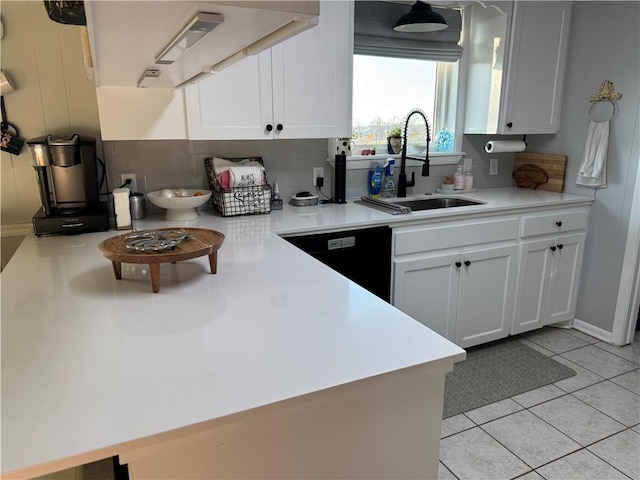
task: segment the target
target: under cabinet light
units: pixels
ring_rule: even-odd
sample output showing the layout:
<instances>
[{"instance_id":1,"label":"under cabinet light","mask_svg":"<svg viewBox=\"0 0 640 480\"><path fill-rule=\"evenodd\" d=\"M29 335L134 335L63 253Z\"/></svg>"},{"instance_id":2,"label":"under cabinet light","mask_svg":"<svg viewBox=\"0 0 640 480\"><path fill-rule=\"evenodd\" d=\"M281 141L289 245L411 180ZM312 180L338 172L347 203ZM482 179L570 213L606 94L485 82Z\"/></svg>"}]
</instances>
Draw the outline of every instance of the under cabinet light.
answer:
<instances>
[{"instance_id":1,"label":"under cabinet light","mask_svg":"<svg viewBox=\"0 0 640 480\"><path fill-rule=\"evenodd\" d=\"M137 83L137 88L146 88L152 86L155 82L155 81L160 75L160 71L155 69L148 69L143 72Z\"/></svg>"},{"instance_id":2,"label":"under cabinet light","mask_svg":"<svg viewBox=\"0 0 640 480\"><path fill-rule=\"evenodd\" d=\"M201 40L220 24L224 21L224 17L220 14L199 12L188 23L155 58L155 63L158 64L168 65L172 63Z\"/></svg>"},{"instance_id":3,"label":"under cabinet light","mask_svg":"<svg viewBox=\"0 0 640 480\"><path fill-rule=\"evenodd\" d=\"M311 26L308 22L298 20L294 20L286 24L245 48L245 53L248 55L254 55L274 46L278 43L283 41L307 29Z\"/></svg>"},{"instance_id":4,"label":"under cabinet light","mask_svg":"<svg viewBox=\"0 0 640 480\"><path fill-rule=\"evenodd\" d=\"M174 87L177 89L181 88L189 84L195 84L204 78L211 75L215 73L212 67L206 67L200 72L191 77L177 85Z\"/></svg>"},{"instance_id":5,"label":"under cabinet light","mask_svg":"<svg viewBox=\"0 0 640 480\"><path fill-rule=\"evenodd\" d=\"M212 66L210 69L212 72L217 73L221 71L231 65L246 57L247 55L244 50L241 50Z\"/></svg>"}]
</instances>

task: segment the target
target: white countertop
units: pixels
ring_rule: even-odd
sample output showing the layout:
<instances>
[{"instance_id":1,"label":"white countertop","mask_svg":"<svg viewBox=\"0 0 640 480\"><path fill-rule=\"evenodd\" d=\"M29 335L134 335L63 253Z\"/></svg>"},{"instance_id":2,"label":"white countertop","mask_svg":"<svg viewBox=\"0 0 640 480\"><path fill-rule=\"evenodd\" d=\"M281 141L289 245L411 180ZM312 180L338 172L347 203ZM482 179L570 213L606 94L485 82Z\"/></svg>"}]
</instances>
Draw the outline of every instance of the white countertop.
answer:
<instances>
[{"instance_id":1,"label":"white countertop","mask_svg":"<svg viewBox=\"0 0 640 480\"><path fill-rule=\"evenodd\" d=\"M441 221L447 219L456 219L464 217L533 209L555 208L562 206L589 205L593 202L593 198L580 195L515 188L492 188L488 189L479 189L472 193L437 195L417 195L404 198L381 199L392 201L410 200L414 199L452 196L481 201L487 203L472 206L416 211L408 215L393 215L358 204L354 204L352 198L348 203L341 205L327 204L310 207L293 207L285 204L284 211L271 211L269 222L271 229L281 235L327 230L326 231L375 225L394 225L431 221Z\"/></svg>"},{"instance_id":2,"label":"white countertop","mask_svg":"<svg viewBox=\"0 0 640 480\"><path fill-rule=\"evenodd\" d=\"M355 228L363 226L548 206L590 204L591 197L513 189L489 189L464 196L489 202L483 205L395 216L353 203L300 208L292 207L266 215L223 218L210 211L201 211L197 221L171 225L158 216L135 222L137 229L192 225L221 231L227 237L218 254L218 274L209 275L207 257L161 266L160 292L152 295L145 265L122 264L122 280L115 281L111 265L96 248L103 239L122 233L118 231L42 238L27 237L2 274L2 390L2 471L33 476L92 461L152 443L157 435L328 388L422 364L445 368L464 357L463 350L279 238L276 234Z\"/></svg>"}]
</instances>

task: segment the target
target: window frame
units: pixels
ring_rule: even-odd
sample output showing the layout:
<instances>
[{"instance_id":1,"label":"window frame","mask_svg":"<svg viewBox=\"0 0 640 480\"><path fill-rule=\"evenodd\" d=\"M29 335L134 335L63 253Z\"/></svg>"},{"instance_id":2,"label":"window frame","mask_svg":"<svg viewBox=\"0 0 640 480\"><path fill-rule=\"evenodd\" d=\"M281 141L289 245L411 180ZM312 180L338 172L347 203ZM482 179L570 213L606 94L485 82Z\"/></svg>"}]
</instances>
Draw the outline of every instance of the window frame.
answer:
<instances>
[{"instance_id":1,"label":"window frame","mask_svg":"<svg viewBox=\"0 0 640 480\"><path fill-rule=\"evenodd\" d=\"M436 82L434 92L435 97L433 118L428 118L431 139L429 154L432 164L456 164L465 153L461 151L462 139L460 115L461 115L460 100L465 97L460 94L460 69L464 68L463 61L464 56L456 62L449 62L437 61L436 74ZM436 135L445 124L454 136L454 146L452 152L436 152L431 149ZM351 158L371 159L377 157L382 157L386 158L390 156L386 150L382 152L376 151L376 155L359 155L354 153ZM358 150L373 148L373 144L363 144L358 146ZM408 112L404 112L403 122ZM443 158L437 160L438 156Z\"/></svg>"}]
</instances>

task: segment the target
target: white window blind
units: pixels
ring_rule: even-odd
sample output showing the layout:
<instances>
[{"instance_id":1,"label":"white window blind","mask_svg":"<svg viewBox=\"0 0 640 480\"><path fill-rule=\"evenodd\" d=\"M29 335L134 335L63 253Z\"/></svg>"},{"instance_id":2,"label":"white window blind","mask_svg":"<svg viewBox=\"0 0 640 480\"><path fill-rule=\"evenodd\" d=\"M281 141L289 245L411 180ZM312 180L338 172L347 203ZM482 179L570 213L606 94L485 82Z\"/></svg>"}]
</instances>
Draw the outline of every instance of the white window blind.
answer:
<instances>
[{"instance_id":1,"label":"white window blind","mask_svg":"<svg viewBox=\"0 0 640 480\"><path fill-rule=\"evenodd\" d=\"M463 49L459 44L462 26L462 16L460 10L431 7L445 17L448 27L442 31L414 33L398 32L393 30L396 20L409 11L412 4L403 4L384 1L370 1L356 0L355 5L354 46L354 53L358 54L383 56L401 58L410 58L450 62L456 62L462 55Z\"/></svg>"}]
</instances>

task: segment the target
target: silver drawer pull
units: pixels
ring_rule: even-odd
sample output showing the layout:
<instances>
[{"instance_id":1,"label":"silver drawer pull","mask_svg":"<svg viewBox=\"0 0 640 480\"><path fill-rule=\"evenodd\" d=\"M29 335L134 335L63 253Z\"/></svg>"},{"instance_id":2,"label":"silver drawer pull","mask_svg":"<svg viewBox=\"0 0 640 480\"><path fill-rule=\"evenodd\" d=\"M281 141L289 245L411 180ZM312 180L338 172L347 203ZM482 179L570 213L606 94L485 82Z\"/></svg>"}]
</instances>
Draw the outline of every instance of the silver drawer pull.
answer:
<instances>
[{"instance_id":1,"label":"silver drawer pull","mask_svg":"<svg viewBox=\"0 0 640 480\"><path fill-rule=\"evenodd\" d=\"M80 227L84 225L84 223L75 223L71 224L64 224L60 225L64 228L67 228Z\"/></svg>"}]
</instances>

